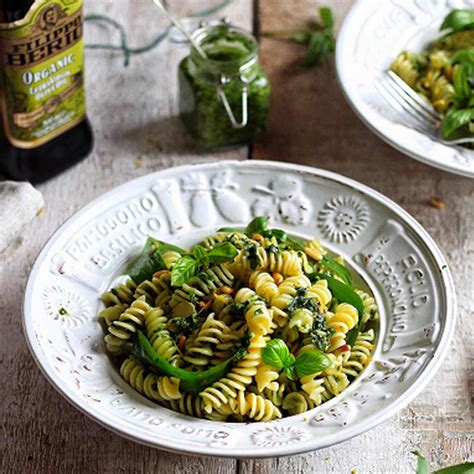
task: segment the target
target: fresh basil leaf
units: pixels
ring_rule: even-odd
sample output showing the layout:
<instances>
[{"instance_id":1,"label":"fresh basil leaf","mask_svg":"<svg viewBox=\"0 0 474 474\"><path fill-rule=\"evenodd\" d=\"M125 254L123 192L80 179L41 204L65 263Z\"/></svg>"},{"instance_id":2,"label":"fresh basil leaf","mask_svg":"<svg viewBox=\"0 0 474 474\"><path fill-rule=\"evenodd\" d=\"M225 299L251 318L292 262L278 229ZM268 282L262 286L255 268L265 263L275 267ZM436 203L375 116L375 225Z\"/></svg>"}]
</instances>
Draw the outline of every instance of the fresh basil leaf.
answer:
<instances>
[{"instance_id":1,"label":"fresh basil leaf","mask_svg":"<svg viewBox=\"0 0 474 474\"><path fill-rule=\"evenodd\" d=\"M207 252L206 256L212 263L219 264L234 258L238 255L238 251L236 247L232 243L228 242L223 242L215 245L212 249Z\"/></svg>"},{"instance_id":2,"label":"fresh basil leaf","mask_svg":"<svg viewBox=\"0 0 474 474\"><path fill-rule=\"evenodd\" d=\"M174 286L180 286L198 273L200 265L196 259L189 255L185 255L179 259L173 267L171 273L171 284Z\"/></svg>"},{"instance_id":3,"label":"fresh basil leaf","mask_svg":"<svg viewBox=\"0 0 474 474\"><path fill-rule=\"evenodd\" d=\"M293 380L295 375L295 368L294 366L284 367L283 372L284 374L288 379Z\"/></svg>"},{"instance_id":4,"label":"fresh basil leaf","mask_svg":"<svg viewBox=\"0 0 474 474\"><path fill-rule=\"evenodd\" d=\"M442 128L442 133L444 138L448 140L454 138L453 133L462 127L469 124L470 120L474 120L474 109L450 109L446 114L443 121Z\"/></svg>"},{"instance_id":5,"label":"fresh basil leaf","mask_svg":"<svg viewBox=\"0 0 474 474\"><path fill-rule=\"evenodd\" d=\"M441 24L440 31L448 29L452 30L452 32L456 32L474 28L474 10L462 9L454 9L447 15Z\"/></svg>"},{"instance_id":6,"label":"fresh basil leaf","mask_svg":"<svg viewBox=\"0 0 474 474\"><path fill-rule=\"evenodd\" d=\"M275 339L271 339L262 350L262 358L264 363L272 366L278 369L282 369L284 367L291 366L291 355L288 348L286 344L282 339L277 338Z\"/></svg>"},{"instance_id":7,"label":"fresh basil leaf","mask_svg":"<svg viewBox=\"0 0 474 474\"><path fill-rule=\"evenodd\" d=\"M194 258L199 261L204 259L206 257L207 253L206 249L201 245L200 246L199 244L194 247L193 254Z\"/></svg>"},{"instance_id":8,"label":"fresh basil leaf","mask_svg":"<svg viewBox=\"0 0 474 474\"><path fill-rule=\"evenodd\" d=\"M284 231L280 229L270 229L268 230L262 231L261 233L264 237L269 238L275 237L278 242L282 243L286 241L288 237L285 231Z\"/></svg>"},{"instance_id":9,"label":"fresh basil leaf","mask_svg":"<svg viewBox=\"0 0 474 474\"><path fill-rule=\"evenodd\" d=\"M320 372L332 366L332 360L324 353L320 351L309 351L301 354L297 357L294 365L297 376L300 377L313 374L317 372Z\"/></svg>"},{"instance_id":10,"label":"fresh basil leaf","mask_svg":"<svg viewBox=\"0 0 474 474\"><path fill-rule=\"evenodd\" d=\"M319 14L324 26L329 30L332 31L334 26L334 21L332 11L329 7L321 7L319 10Z\"/></svg>"},{"instance_id":11,"label":"fresh basil leaf","mask_svg":"<svg viewBox=\"0 0 474 474\"><path fill-rule=\"evenodd\" d=\"M287 244L290 244L291 246L294 250L303 251L304 249L304 244L300 241L297 239L290 236L288 236L287 239Z\"/></svg>"},{"instance_id":12,"label":"fresh basil leaf","mask_svg":"<svg viewBox=\"0 0 474 474\"><path fill-rule=\"evenodd\" d=\"M342 265L332 258L327 256L323 256L322 260L322 264L329 270L334 274L341 278L346 285L352 286L352 276L349 271L346 267Z\"/></svg>"},{"instance_id":13,"label":"fresh basil leaf","mask_svg":"<svg viewBox=\"0 0 474 474\"><path fill-rule=\"evenodd\" d=\"M466 62L462 62L454 68L453 80L453 84L455 92L455 99L459 105L463 106L471 97L473 93L474 75L474 62L470 63Z\"/></svg>"},{"instance_id":14,"label":"fresh basil leaf","mask_svg":"<svg viewBox=\"0 0 474 474\"><path fill-rule=\"evenodd\" d=\"M328 41L328 36L326 33L319 31L314 31L311 35L305 57L303 62L304 66L309 67L318 66L322 64L330 51L330 41Z\"/></svg>"},{"instance_id":15,"label":"fresh basil leaf","mask_svg":"<svg viewBox=\"0 0 474 474\"><path fill-rule=\"evenodd\" d=\"M450 466L436 471L432 474L474 474L474 463L472 462L467 462L461 464Z\"/></svg>"},{"instance_id":16,"label":"fresh basil leaf","mask_svg":"<svg viewBox=\"0 0 474 474\"><path fill-rule=\"evenodd\" d=\"M427 461L426 460L420 453L416 451L412 451L412 454L415 454L417 457L417 467L416 474L429 474L429 470Z\"/></svg>"},{"instance_id":17,"label":"fresh basil leaf","mask_svg":"<svg viewBox=\"0 0 474 474\"><path fill-rule=\"evenodd\" d=\"M246 228L245 232L247 235L251 235L260 233L266 230L268 226L268 217L264 216L257 216L250 222Z\"/></svg>"},{"instance_id":18,"label":"fresh basil leaf","mask_svg":"<svg viewBox=\"0 0 474 474\"><path fill-rule=\"evenodd\" d=\"M474 47L469 48L464 49L456 51L451 57L449 61L453 64L462 63L460 62L474 63Z\"/></svg>"},{"instance_id":19,"label":"fresh basil leaf","mask_svg":"<svg viewBox=\"0 0 474 474\"><path fill-rule=\"evenodd\" d=\"M167 251L174 251L184 255L188 252L176 246L162 242L152 237L148 237L144 247L139 257L133 264L129 271L129 276L137 285L146 280L151 278L154 273L167 268L161 254Z\"/></svg>"}]
</instances>

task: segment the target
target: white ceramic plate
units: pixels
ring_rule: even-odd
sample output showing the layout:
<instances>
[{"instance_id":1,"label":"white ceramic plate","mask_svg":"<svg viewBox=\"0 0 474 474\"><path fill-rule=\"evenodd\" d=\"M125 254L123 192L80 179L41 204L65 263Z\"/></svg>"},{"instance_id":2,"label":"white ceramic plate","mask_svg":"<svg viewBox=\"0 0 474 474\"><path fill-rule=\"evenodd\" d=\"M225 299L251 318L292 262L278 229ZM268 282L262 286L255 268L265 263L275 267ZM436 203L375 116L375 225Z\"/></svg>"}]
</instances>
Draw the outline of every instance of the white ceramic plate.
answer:
<instances>
[{"instance_id":1,"label":"white ceramic plate","mask_svg":"<svg viewBox=\"0 0 474 474\"><path fill-rule=\"evenodd\" d=\"M373 132L402 152L422 162L447 171L474 178L474 151L460 147L446 146L407 126L403 116L396 112L376 89L375 84L402 50L421 51L427 43L439 35L439 27L444 17L453 8L474 8L474 0L358 0L348 14L338 35L336 53L336 65L339 82L348 101L358 115Z\"/></svg>"},{"instance_id":2,"label":"white ceramic plate","mask_svg":"<svg viewBox=\"0 0 474 474\"><path fill-rule=\"evenodd\" d=\"M31 272L27 286L24 307L24 329L33 355L49 380L72 404L98 422L123 436L151 446L190 453L237 457L264 457L298 453L331 445L346 440L379 424L404 406L426 385L442 362L455 327L455 292L446 261L426 231L409 215L386 197L359 183L330 172L291 164L257 161L243 161L183 166L147 175L123 185L98 198L68 220L54 235L41 252ZM272 422L247 424L214 422L187 417L158 406L140 395L124 382L104 352L102 331L96 316L101 306L99 297L125 269L129 261L137 255L148 234L179 245L193 244L222 225L245 225L254 214L270 214L272 224L285 229L296 236L307 238L317 234L331 251L341 255L360 276L357 282L371 289L380 308L380 329L373 361L360 377L341 395L307 413ZM68 315L60 315L62 307Z\"/></svg>"}]
</instances>

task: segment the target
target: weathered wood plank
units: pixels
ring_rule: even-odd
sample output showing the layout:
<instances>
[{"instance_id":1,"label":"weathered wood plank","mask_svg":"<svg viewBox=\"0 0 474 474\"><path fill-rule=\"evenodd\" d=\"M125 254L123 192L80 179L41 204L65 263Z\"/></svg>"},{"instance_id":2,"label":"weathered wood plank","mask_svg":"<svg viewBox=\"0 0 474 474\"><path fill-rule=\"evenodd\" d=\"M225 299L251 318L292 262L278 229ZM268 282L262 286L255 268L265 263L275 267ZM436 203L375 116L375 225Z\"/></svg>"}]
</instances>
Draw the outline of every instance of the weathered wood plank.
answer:
<instances>
[{"instance_id":1,"label":"weathered wood plank","mask_svg":"<svg viewBox=\"0 0 474 474\"><path fill-rule=\"evenodd\" d=\"M423 393L398 415L374 430L338 446L305 455L261 461L246 461L241 464L241 471L265 473L277 470L284 472L349 472L355 467L361 472L413 472L414 460L409 451L416 449L424 453L433 469L467 460L473 453L472 390L472 336L474 330L472 297L474 293L473 270L474 201L474 186L472 181L431 168L404 156L373 135L355 115L345 101L337 85L333 60L318 69L307 70L300 66L304 48L281 40L262 38L261 43L262 61L271 78L273 89L269 135L253 149L254 158L288 161L329 169L358 180L384 193L401 205L419 220L437 241L449 261L456 284L459 303L459 321L453 346L441 370ZM282 0L259 0L259 22L261 31L265 31L299 27L316 14L319 5L330 5L335 12L338 25L353 1L349 0L325 1L301 0L296 3ZM427 201L434 194L446 202L442 211L429 206Z\"/></svg>"}]
</instances>

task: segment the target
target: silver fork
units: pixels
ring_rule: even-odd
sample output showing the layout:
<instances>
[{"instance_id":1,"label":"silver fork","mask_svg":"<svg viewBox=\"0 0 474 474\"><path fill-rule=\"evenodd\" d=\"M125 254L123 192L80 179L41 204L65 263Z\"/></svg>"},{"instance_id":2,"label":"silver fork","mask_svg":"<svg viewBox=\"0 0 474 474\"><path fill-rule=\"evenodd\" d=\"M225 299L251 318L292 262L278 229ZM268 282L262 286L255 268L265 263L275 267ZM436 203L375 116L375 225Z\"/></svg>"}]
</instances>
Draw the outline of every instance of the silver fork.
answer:
<instances>
[{"instance_id":1,"label":"silver fork","mask_svg":"<svg viewBox=\"0 0 474 474\"><path fill-rule=\"evenodd\" d=\"M470 138L462 138L454 140L446 140L442 137L441 130L441 126L443 118L433 107L422 99L419 94L406 83L396 74L392 71L388 70L382 80L376 83L376 88L391 106L397 111L403 114L408 123L416 130L422 133L427 134L437 141L447 145L457 145L469 143L474 143L474 137Z\"/></svg>"}]
</instances>

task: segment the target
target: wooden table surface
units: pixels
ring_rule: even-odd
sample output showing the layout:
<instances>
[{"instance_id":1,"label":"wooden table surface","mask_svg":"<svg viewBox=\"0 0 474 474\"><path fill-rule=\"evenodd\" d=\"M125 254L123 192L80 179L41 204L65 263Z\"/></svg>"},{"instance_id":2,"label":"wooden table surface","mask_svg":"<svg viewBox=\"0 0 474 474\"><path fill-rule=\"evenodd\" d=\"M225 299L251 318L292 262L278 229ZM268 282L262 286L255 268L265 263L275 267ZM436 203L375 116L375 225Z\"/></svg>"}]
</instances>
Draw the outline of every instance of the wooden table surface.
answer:
<instances>
[{"instance_id":1,"label":"wooden table surface","mask_svg":"<svg viewBox=\"0 0 474 474\"><path fill-rule=\"evenodd\" d=\"M262 39L261 44L262 63L271 76L273 90L269 135L256 146L212 155L197 155L177 116L176 64L186 53L185 46L166 41L153 51L133 58L129 67L125 68L120 54L89 50L87 54L88 108L96 139L94 152L87 160L55 179L39 187L46 200L45 210L0 258L0 313L3 319L0 350L2 389L2 436L1 445L2 472L60 473L65 472L269 473L284 472L350 473L354 467L360 473L414 473L413 449L424 453L433 469L467 460L473 453L472 397L473 393L472 350L474 320L473 315L474 181L431 168L406 157L377 138L364 126L347 105L336 83L333 59L319 69L307 70L299 66L303 51L300 46L273 39ZM446 255L456 283L459 305L459 318L454 341L442 368L422 394L398 414L371 431L337 446L303 455L262 460L211 459L172 454L135 444L107 431L72 407L49 385L30 355L21 328L21 306L26 279L36 256L49 237L64 220L91 200L108 190L135 177L175 165L225 158L238 159L271 159L311 165L334 171L363 182L388 196L412 214L432 235ZM257 32L299 26L317 13L318 0L235 0L218 14L226 15L235 23ZM159 33L166 23L161 13L147 0L86 0L86 13L106 13L121 22L129 33L132 45L144 44ZM97 24L87 24L87 42L118 41L118 36L108 28ZM352 0L325 1L334 8L339 26ZM446 202L441 210L426 203L434 195Z\"/></svg>"}]
</instances>

